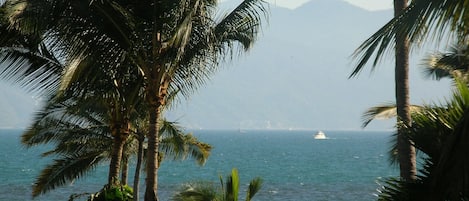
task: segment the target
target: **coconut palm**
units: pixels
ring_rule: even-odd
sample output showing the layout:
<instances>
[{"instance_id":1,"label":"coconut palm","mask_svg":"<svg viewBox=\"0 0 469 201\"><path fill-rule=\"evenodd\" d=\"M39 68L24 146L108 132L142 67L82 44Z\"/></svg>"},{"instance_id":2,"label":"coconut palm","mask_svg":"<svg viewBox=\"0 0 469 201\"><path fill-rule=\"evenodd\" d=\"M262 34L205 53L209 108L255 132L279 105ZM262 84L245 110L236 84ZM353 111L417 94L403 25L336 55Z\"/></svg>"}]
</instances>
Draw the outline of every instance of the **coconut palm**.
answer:
<instances>
[{"instance_id":1,"label":"coconut palm","mask_svg":"<svg viewBox=\"0 0 469 201\"><path fill-rule=\"evenodd\" d=\"M64 91L72 81L75 89L78 89L76 78L79 77L82 83L86 83L88 78L80 69L87 65L87 61L77 62L71 61L66 59L68 52L66 48L67 44L72 44L64 41L54 43L54 41L45 43L42 35L38 33L24 33L19 30L7 28L7 20L8 6L1 8L1 22L0 31L6 35L2 35L2 47L0 51L0 56L6 65L3 70L3 77L28 85L32 90L48 89L52 93L62 84L60 90ZM121 153L125 139L128 135L127 117L124 111L131 110L126 108L131 107L138 94L134 92L128 93L124 90L127 90L138 82L132 82L126 81L125 89L120 84L122 79L129 79L127 77L105 74L102 78L111 78L109 79L99 79L100 87L93 86L99 89L103 89L102 85L110 91L94 91L95 94L100 94L109 101L113 102L113 107L108 108L113 114L113 120L112 132L115 143L112 144L114 148L111 161L109 179L110 184L114 178L116 178L119 171ZM103 68L94 68L92 72L88 72L88 74L93 74L98 71L103 76ZM81 88L79 92L83 94L87 89ZM102 84L107 82L107 86Z\"/></svg>"},{"instance_id":2,"label":"coconut palm","mask_svg":"<svg viewBox=\"0 0 469 201\"><path fill-rule=\"evenodd\" d=\"M375 54L375 58L373 62L373 68L377 65L380 59L391 49L400 50L399 40L408 38L410 48L421 44L429 39L438 39L435 41L440 41L449 30L452 36L462 39L467 36L467 26L469 17L466 11L468 0L450 0L446 1L434 0L412 0L410 5L397 15L363 43L362 43L354 53L354 57L358 59L358 63L351 76L355 76L360 72L371 57ZM399 115L399 121L405 121L409 118L408 110L408 106L399 103L400 98L406 95L396 90L396 98L399 107L403 106L403 116ZM399 90L399 84L406 80L396 79L397 90ZM397 8L396 3L401 1L394 1ZM400 72L396 72L397 77Z\"/></svg>"},{"instance_id":3,"label":"coconut palm","mask_svg":"<svg viewBox=\"0 0 469 201\"><path fill-rule=\"evenodd\" d=\"M411 123L409 85L409 37L406 35L396 35L393 41L393 45L395 53L395 92L398 124L407 124L409 127ZM412 145L412 143L402 130L398 127L397 136L398 151L397 149L400 171L400 175L403 180L414 180L416 175L415 149ZM394 17L398 18L407 12L408 0L394 0ZM365 55L360 61L358 65L349 77L356 76L370 57ZM358 50L354 54L357 58L360 53L362 46L360 46ZM376 66L376 60L374 64ZM379 52L381 53L381 48Z\"/></svg>"},{"instance_id":4,"label":"coconut palm","mask_svg":"<svg viewBox=\"0 0 469 201\"><path fill-rule=\"evenodd\" d=\"M396 36L395 59L395 91L397 115L397 119L400 124L412 125L411 124L409 85L409 39L405 36ZM400 175L403 180L414 180L416 175L416 156L415 149L412 145L412 143L405 134L405 132L398 127L397 138L397 149L400 171ZM399 16L404 11L407 6L408 2L407 0L394 0L394 16Z\"/></svg>"},{"instance_id":5,"label":"coconut palm","mask_svg":"<svg viewBox=\"0 0 469 201\"><path fill-rule=\"evenodd\" d=\"M449 139L453 138L457 125L462 123L469 94L463 84L467 82L467 71L466 64L465 45L458 45L450 49L448 53L439 53L428 56L425 63L427 65L424 71L428 77L439 79L446 77L452 78L457 82L458 89L452 100L445 105L441 106L411 106L412 120L412 126L399 125L408 133L410 138L415 142L414 146L419 150L425 154L423 166L420 170L421 174L414 183L404 182L393 179L388 180L381 192L380 196L380 200L413 200L417 199L430 200L460 200L467 195L461 187L455 186L451 186L451 183L464 182L463 178L459 178L456 175L442 177L435 174L436 167L441 164L440 161L448 161L441 156L447 146L455 148L456 146L445 143ZM383 106L373 107L364 114L364 127L374 119L396 117L396 112L395 105L385 105ZM446 180L446 184L451 187L438 186L439 189L434 189L436 180ZM396 143L390 151L391 161L396 162ZM462 166L455 163L445 166L450 167ZM461 146L457 152L464 152ZM448 181L447 177L452 177L453 181ZM453 193L444 192L449 190ZM459 189L454 191L449 189Z\"/></svg>"},{"instance_id":6,"label":"coconut palm","mask_svg":"<svg viewBox=\"0 0 469 201\"><path fill-rule=\"evenodd\" d=\"M239 177L237 169L233 168L231 174L227 177L226 184L220 176L221 187L218 188L211 183L205 182L196 182L184 184L176 193L172 198L173 201L235 201L239 200ZM262 185L262 179L258 177L250 181L246 195L245 201L250 201L260 189Z\"/></svg>"},{"instance_id":7,"label":"coconut palm","mask_svg":"<svg viewBox=\"0 0 469 201\"><path fill-rule=\"evenodd\" d=\"M218 64L225 56L233 54L238 43L245 51L251 46L258 32L262 16L265 11L261 0L245 0L231 12L218 20L214 19L214 12L217 2L212 0L164 1L57 1L39 1L17 2L13 0L6 2L8 25L25 33L43 34L44 40L56 44L67 41L66 60L72 62L84 60L92 54L94 59L88 62L101 61L106 61L111 69L118 69L123 63L133 67L144 77L144 93L150 114L148 151L146 200L157 200L156 190L158 143L157 122L161 114L161 109L165 104L165 98L171 90L182 90L182 94L186 95L204 81L215 71Z\"/></svg>"},{"instance_id":8,"label":"coconut palm","mask_svg":"<svg viewBox=\"0 0 469 201\"><path fill-rule=\"evenodd\" d=\"M95 99L86 102L82 99L78 102L68 98L67 101L59 100L51 100L42 112L38 113L35 122L22 137L23 144L30 146L52 143L56 146L51 150L42 154L45 156L57 156L53 164L47 166L41 173L33 187L33 197L41 194L72 181L83 176L86 172L91 170L98 164L112 158L112 145L114 142L112 135L112 129L109 122L112 118L106 105L110 103L103 100L100 102ZM162 152L169 156L169 159L183 159L189 156L195 158L199 164L203 164L209 155L210 146L200 142L191 135L185 134L175 123L169 122L162 122L161 133L162 133L161 146ZM131 145L136 143L135 138L129 138L132 142L127 141L127 145ZM134 130L133 126L130 130Z\"/></svg>"},{"instance_id":9,"label":"coconut palm","mask_svg":"<svg viewBox=\"0 0 469 201\"><path fill-rule=\"evenodd\" d=\"M422 166L420 170L420 174L415 181L411 182L392 179L388 179L380 190L379 200L467 200L469 197L468 184L467 186L468 179L464 176L469 169L467 169L468 162L464 154L467 150L465 142L467 135L464 129L468 122L466 118L469 108L469 89L466 84L467 83L457 80L457 88L451 100L444 104L436 105L415 106L412 112L412 126L408 127L401 125L413 142L415 147L422 152ZM370 109L369 117L374 116L371 114L379 115L383 113L390 114L389 110L396 110L384 107L376 107L373 113Z\"/></svg>"}]
</instances>

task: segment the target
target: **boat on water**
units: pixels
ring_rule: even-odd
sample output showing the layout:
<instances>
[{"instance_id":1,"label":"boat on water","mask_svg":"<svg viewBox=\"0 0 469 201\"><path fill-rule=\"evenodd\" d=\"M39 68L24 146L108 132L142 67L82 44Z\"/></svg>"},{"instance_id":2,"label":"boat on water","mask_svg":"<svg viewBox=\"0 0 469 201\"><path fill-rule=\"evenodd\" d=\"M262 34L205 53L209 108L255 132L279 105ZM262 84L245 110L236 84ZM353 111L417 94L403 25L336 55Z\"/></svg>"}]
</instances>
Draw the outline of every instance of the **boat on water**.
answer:
<instances>
[{"instance_id":1,"label":"boat on water","mask_svg":"<svg viewBox=\"0 0 469 201\"><path fill-rule=\"evenodd\" d=\"M324 132L320 131L319 131L314 135L314 139L327 139L327 138Z\"/></svg>"}]
</instances>

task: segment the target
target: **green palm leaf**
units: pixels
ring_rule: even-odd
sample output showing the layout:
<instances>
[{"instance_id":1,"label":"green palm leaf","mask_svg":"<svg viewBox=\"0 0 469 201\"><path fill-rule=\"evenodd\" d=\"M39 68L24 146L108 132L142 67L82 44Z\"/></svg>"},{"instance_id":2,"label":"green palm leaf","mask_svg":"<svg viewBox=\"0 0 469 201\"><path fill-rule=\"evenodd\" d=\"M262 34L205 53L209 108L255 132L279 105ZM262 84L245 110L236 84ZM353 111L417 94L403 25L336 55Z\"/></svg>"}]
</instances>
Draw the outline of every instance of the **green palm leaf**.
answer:
<instances>
[{"instance_id":1,"label":"green palm leaf","mask_svg":"<svg viewBox=\"0 0 469 201\"><path fill-rule=\"evenodd\" d=\"M251 201L252 199L257 193L261 189L263 181L262 178L258 177L254 179L250 182L250 183L248 187L247 195L246 196L246 201Z\"/></svg>"},{"instance_id":2,"label":"green palm leaf","mask_svg":"<svg viewBox=\"0 0 469 201\"><path fill-rule=\"evenodd\" d=\"M233 168L230 175L228 175L225 183L221 175L220 178L220 188L217 188L213 183L207 182L194 182L182 185L182 187L176 191L171 200L176 201L237 201L239 194L239 184L240 180L238 174L238 170L235 168ZM246 196L246 201L250 201L254 196L260 189L262 185L262 179L258 177L250 181Z\"/></svg>"},{"instance_id":3,"label":"green palm leaf","mask_svg":"<svg viewBox=\"0 0 469 201\"><path fill-rule=\"evenodd\" d=\"M379 61L386 53L394 48L394 42L396 38L401 38L406 35L414 46L418 46L428 39L436 39L436 41L440 41L448 30L462 38L467 32L467 24L468 14L465 10L469 4L468 0L452 1L430 0L414 0L400 15L396 16L369 38L362 43L353 54L354 58L358 59L358 63L350 77L356 76L374 54L375 58L372 64L373 68L377 65Z\"/></svg>"},{"instance_id":4,"label":"green palm leaf","mask_svg":"<svg viewBox=\"0 0 469 201\"><path fill-rule=\"evenodd\" d=\"M362 116L362 120L363 124L362 123L362 128L365 128L371 121L376 120L381 120L385 119L396 118L397 117L397 113L395 104L383 104L385 105L376 106L368 109ZM410 108L411 113L418 113L422 108L421 106L415 105L411 105Z\"/></svg>"},{"instance_id":5,"label":"green palm leaf","mask_svg":"<svg viewBox=\"0 0 469 201\"><path fill-rule=\"evenodd\" d=\"M468 72L467 66L469 66L468 49L466 42L462 42L462 44L451 46L447 52L439 52L434 54L430 54L424 61L425 67L424 72L426 77L433 78L439 80L446 77L449 78L456 78L465 80L467 82L468 78L467 77Z\"/></svg>"},{"instance_id":6,"label":"green palm leaf","mask_svg":"<svg viewBox=\"0 0 469 201\"><path fill-rule=\"evenodd\" d=\"M42 170L40 175L33 186L33 197L37 196L55 188L63 185L83 176L87 172L95 167L101 161L106 158L101 155L101 152L90 152L88 153L80 153L69 155L64 156L59 159L55 159L53 164L46 166L46 169Z\"/></svg>"},{"instance_id":7,"label":"green palm leaf","mask_svg":"<svg viewBox=\"0 0 469 201\"><path fill-rule=\"evenodd\" d=\"M173 161L179 159L184 160L189 156L193 158L201 165L205 163L209 156L212 147L208 144L200 142L193 135L189 133L184 133L181 127L174 122L170 122L163 119L160 123L160 138L161 145L160 149L165 155L165 157L171 157Z\"/></svg>"},{"instance_id":8,"label":"green palm leaf","mask_svg":"<svg viewBox=\"0 0 469 201\"><path fill-rule=\"evenodd\" d=\"M191 182L193 183L188 183L183 185L178 189L176 194L171 198L171 200L176 201L220 201L219 197L218 192L213 184L214 183L202 182Z\"/></svg>"}]
</instances>

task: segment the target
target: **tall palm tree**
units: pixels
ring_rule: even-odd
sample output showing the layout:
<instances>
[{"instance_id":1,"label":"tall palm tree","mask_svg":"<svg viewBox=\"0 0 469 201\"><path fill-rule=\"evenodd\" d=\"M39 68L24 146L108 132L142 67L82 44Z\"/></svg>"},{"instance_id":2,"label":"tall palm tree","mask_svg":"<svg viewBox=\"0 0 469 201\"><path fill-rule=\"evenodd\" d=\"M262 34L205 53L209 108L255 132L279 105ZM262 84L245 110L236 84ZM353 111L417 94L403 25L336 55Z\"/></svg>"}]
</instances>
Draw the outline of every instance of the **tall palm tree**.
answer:
<instances>
[{"instance_id":1,"label":"tall palm tree","mask_svg":"<svg viewBox=\"0 0 469 201\"><path fill-rule=\"evenodd\" d=\"M381 192L379 200L413 200L417 199L430 200L460 200L468 195L460 185L452 186L456 183L464 183L466 178L460 177L461 173L465 171L461 164L457 164L457 161L464 161L464 156L459 155L465 152L464 147L452 145L447 140L463 134L456 134L456 128L466 124L464 118L467 108L468 99L469 95L467 87L468 68L467 67L467 46L464 42L450 48L448 52L432 54L425 59L425 68L424 72L427 77L433 78L438 80L445 77L454 79L457 89L451 100L446 105L436 106L431 105L421 106L411 106L412 120L412 126L399 125L408 133L415 144L416 148L425 154L424 165L420 171L421 175L417 179L415 183L404 182L392 179L388 180ZM384 105L369 109L364 115L364 127L371 121L375 119L389 118L396 117L396 112L395 105ZM443 170L440 166L440 171L444 171L443 176L436 175L436 167L441 165L440 161L448 161L449 154L442 154L448 147L452 147L453 155L460 157L456 160L452 158L452 163L445 165L447 169ZM395 146L390 150L392 161L396 161L394 153L397 148ZM454 172L448 175L448 169L459 167L460 171ZM446 185L434 186L440 182Z\"/></svg>"},{"instance_id":2,"label":"tall palm tree","mask_svg":"<svg viewBox=\"0 0 469 201\"><path fill-rule=\"evenodd\" d=\"M410 105L409 80L409 59L410 41L408 36L403 34L396 34L395 39L394 37L395 44L390 44L390 41L386 41L388 45L393 46L395 53L395 91L397 114L397 120L398 124L405 124L410 126L411 122ZM403 130L399 127L397 127L398 131L397 140L398 147L397 151L400 170L400 175L403 180L414 180L416 175L416 156L415 149L412 145L412 143ZM394 19L399 18L407 12L408 8L408 0L394 0ZM373 53L373 50L365 52L358 65L349 77L356 76L368 60L371 55L367 55ZM356 51L354 54L355 56L360 55L364 45L362 44ZM386 33L382 34L387 34L388 29L382 30L378 30ZM382 53L383 49L379 49L378 54ZM377 61L374 62L373 67L376 65ZM366 42L373 39L368 39Z\"/></svg>"},{"instance_id":3,"label":"tall palm tree","mask_svg":"<svg viewBox=\"0 0 469 201\"><path fill-rule=\"evenodd\" d=\"M396 36L395 61L395 91L397 115L397 121L411 127L410 103L409 84L409 39L405 36ZM399 159L400 175L403 180L414 180L416 175L416 156L415 149L412 145L412 143L406 135L406 133L398 127L397 143L398 147L397 151ZM404 11L407 6L408 2L407 0L394 0L394 15L399 16Z\"/></svg>"},{"instance_id":4,"label":"tall palm tree","mask_svg":"<svg viewBox=\"0 0 469 201\"><path fill-rule=\"evenodd\" d=\"M413 0L407 8L404 0L394 0L395 8L400 12L391 20L363 43L359 47L354 53L354 57L358 59L358 63L351 76L357 75L372 56L376 54L373 63L374 68L379 61L388 50L394 48L398 50L403 47L398 42L406 38L409 40L409 46L417 46L428 39L442 39L449 29L454 37L463 38L467 35L469 29L467 28L469 15L465 10L469 2L468 0L450 0L446 1L436 0ZM403 175L401 170L401 176L405 177L410 176L415 172L409 159L413 158L412 153L412 149L403 143L404 153L399 153L404 156L405 161L401 161L406 169ZM399 116L401 121L408 122L408 105L398 102L398 107L404 106L402 112ZM396 92L396 96L405 97L404 93ZM397 82L405 82L405 76L400 79L396 79ZM398 101L404 98L397 98ZM429 33L434 33L431 37Z\"/></svg>"},{"instance_id":5,"label":"tall palm tree","mask_svg":"<svg viewBox=\"0 0 469 201\"><path fill-rule=\"evenodd\" d=\"M157 200L156 191L157 187L158 151L158 134L157 123L161 113L161 109L166 104L164 100L170 90L181 90L186 95L205 80L215 71L219 61L223 59L225 55L235 53L236 43L246 50L251 47L259 28L265 9L261 0L245 0L231 12L219 20L214 20L214 11L218 1L211 0L161 1L144 0L146 1L36 1L17 2L12 0L4 4L11 8L7 14L9 26L20 30L25 33L41 33L46 41L56 44L62 44L63 38L67 43L67 61L81 61L89 55L100 55L99 59L91 61L107 61L110 68L117 69L124 63L138 69L139 73L144 77L144 93L150 114L148 151L146 200Z\"/></svg>"}]
</instances>

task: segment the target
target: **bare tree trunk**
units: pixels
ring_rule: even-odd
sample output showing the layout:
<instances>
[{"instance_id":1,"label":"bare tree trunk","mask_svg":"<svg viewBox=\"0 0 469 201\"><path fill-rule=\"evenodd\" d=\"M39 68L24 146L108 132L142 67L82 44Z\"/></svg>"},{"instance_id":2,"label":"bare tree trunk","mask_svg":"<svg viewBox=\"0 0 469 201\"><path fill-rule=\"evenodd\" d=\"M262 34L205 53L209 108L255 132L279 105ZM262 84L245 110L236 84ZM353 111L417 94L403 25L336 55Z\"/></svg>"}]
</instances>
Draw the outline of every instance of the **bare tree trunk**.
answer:
<instances>
[{"instance_id":1,"label":"bare tree trunk","mask_svg":"<svg viewBox=\"0 0 469 201\"><path fill-rule=\"evenodd\" d=\"M144 150L143 145L145 138L144 133L139 131L137 131L138 133L138 147L137 160L134 178L134 184L133 193L134 201L138 201L139 199L139 187L140 175L141 167L143 159L143 152Z\"/></svg>"},{"instance_id":2,"label":"bare tree trunk","mask_svg":"<svg viewBox=\"0 0 469 201\"><path fill-rule=\"evenodd\" d=\"M396 47L395 54L396 64L395 69L396 101L398 121L410 127L411 123L409 89L409 41L408 37L398 36L396 38ZM415 180L416 176L416 157L415 148L412 143L403 131L403 130L398 127L398 157L400 168L400 175L402 180L409 181ZM394 0L394 11L396 17L408 6L408 0Z\"/></svg>"},{"instance_id":3,"label":"bare tree trunk","mask_svg":"<svg viewBox=\"0 0 469 201\"><path fill-rule=\"evenodd\" d=\"M124 143L119 134L118 134L114 136L113 143L109 172L108 179L108 184L111 185L116 184L116 180L119 178L120 166Z\"/></svg>"},{"instance_id":4,"label":"bare tree trunk","mask_svg":"<svg viewBox=\"0 0 469 201\"><path fill-rule=\"evenodd\" d=\"M113 144L111 156L110 166L108 178L108 184L111 185L116 184L117 181L119 177L119 173L120 171L124 146L128 137L129 131L129 125L130 127L129 122L124 120L123 123L119 124L120 125L115 125L112 127L112 131L114 134Z\"/></svg>"},{"instance_id":5,"label":"bare tree trunk","mask_svg":"<svg viewBox=\"0 0 469 201\"><path fill-rule=\"evenodd\" d=\"M157 122L161 112L162 106L161 108L162 103L159 95L160 93L160 87L154 87L156 86L160 86L158 79L152 80L153 86L148 86L148 90L147 97L149 105L149 127L148 131L147 162L147 166L146 170L147 174L146 180L145 201L158 201L157 191L158 175L158 171L159 163L158 165L159 138L158 127Z\"/></svg>"},{"instance_id":6,"label":"bare tree trunk","mask_svg":"<svg viewBox=\"0 0 469 201\"><path fill-rule=\"evenodd\" d=\"M122 165L121 170L121 184L123 185L127 185L128 181L128 158L125 153L126 151L126 150L124 147L122 154Z\"/></svg>"}]
</instances>

